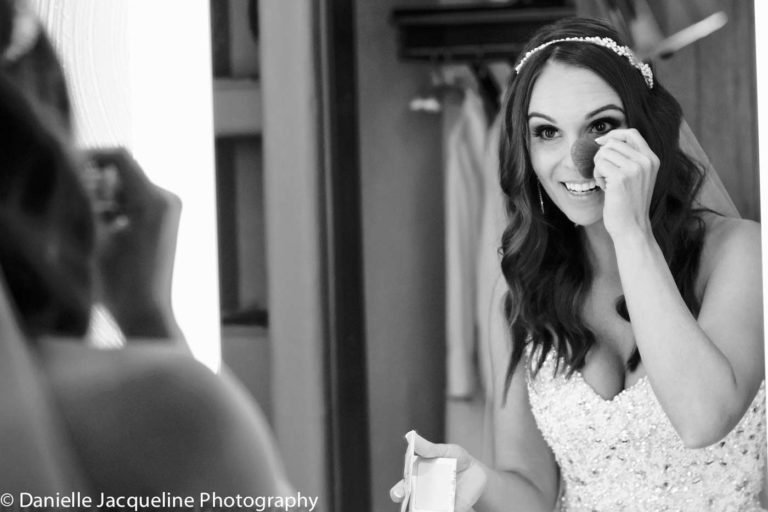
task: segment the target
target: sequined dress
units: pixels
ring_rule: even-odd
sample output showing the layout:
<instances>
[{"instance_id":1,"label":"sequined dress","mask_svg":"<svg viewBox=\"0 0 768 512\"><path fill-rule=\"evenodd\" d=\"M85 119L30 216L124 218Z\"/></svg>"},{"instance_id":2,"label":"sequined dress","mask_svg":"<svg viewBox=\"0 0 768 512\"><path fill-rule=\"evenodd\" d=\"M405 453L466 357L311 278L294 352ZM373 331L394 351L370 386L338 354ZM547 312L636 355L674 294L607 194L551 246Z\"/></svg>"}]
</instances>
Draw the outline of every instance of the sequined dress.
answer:
<instances>
[{"instance_id":1,"label":"sequined dress","mask_svg":"<svg viewBox=\"0 0 768 512\"><path fill-rule=\"evenodd\" d=\"M761 386L749 408L737 426L720 442L702 449L686 449L662 409L645 377L609 401L596 393L577 371L569 379L564 372L555 373L555 358L551 353L535 377L528 370L528 388L532 410L538 426L553 452L560 468L563 487L561 494L560 511L683 511L752 512L763 511L758 502L765 465L765 381Z\"/></svg>"}]
</instances>

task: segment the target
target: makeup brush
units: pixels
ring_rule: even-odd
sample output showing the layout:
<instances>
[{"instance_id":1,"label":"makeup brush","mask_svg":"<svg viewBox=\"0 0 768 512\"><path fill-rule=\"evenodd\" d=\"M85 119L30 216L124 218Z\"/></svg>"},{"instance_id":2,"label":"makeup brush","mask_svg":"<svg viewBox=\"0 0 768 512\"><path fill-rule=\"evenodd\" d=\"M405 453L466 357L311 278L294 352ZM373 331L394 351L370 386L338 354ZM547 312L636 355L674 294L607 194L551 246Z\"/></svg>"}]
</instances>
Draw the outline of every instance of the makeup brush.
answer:
<instances>
[{"instance_id":1,"label":"makeup brush","mask_svg":"<svg viewBox=\"0 0 768 512\"><path fill-rule=\"evenodd\" d=\"M594 140L594 138L588 135L584 135L576 140L572 146L571 151L571 157L579 172L584 178L589 179L593 178L594 165L594 157L600 146Z\"/></svg>"}]
</instances>

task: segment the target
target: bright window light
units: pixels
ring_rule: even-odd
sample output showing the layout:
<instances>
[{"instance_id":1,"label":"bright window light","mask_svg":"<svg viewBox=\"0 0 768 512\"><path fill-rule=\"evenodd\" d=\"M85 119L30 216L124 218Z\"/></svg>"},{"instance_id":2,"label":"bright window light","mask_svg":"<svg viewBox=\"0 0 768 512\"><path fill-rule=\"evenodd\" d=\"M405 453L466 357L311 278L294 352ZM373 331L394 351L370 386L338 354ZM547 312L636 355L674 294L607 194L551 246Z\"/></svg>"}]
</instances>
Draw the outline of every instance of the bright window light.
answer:
<instances>
[{"instance_id":1,"label":"bright window light","mask_svg":"<svg viewBox=\"0 0 768 512\"><path fill-rule=\"evenodd\" d=\"M220 334L215 193L209 3L205 0L34 0L35 4L64 61L75 106L79 142L84 146L122 145L128 147L153 181L178 195L183 203L173 282L173 306L182 330L195 356L216 371L220 364Z\"/></svg>"}]
</instances>

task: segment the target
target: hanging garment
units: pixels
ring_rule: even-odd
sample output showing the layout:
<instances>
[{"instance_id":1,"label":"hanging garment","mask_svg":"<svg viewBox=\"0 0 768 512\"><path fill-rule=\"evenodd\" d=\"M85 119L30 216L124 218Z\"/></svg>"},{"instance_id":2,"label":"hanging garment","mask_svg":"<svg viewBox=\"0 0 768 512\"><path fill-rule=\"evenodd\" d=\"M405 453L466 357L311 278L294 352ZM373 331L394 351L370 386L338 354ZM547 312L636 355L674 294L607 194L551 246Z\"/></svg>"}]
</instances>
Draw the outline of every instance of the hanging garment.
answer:
<instances>
[{"instance_id":1,"label":"hanging garment","mask_svg":"<svg viewBox=\"0 0 768 512\"><path fill-rule=\"evenodd\" d=\"M469 398L474 393L477 379L475 346L476 342L475 311L476 263L478 237L481 225L481 208L483 201L483 169L487 124L481 98L471 89L466 89L458 117L448 131L446 142L445 166L446 320L447 355L447 395L452 398Z\"/></svg>"},{"instance_id":2,"label":"hanging garment","mask_svg":"<svg viewBox=\"0 0 768 512\"><path fill-rule=\"evenodd\" d=\"M478 244L477 265L477 290L476 311L478 327L478 341L479 367L484 396L483 460L492 465L495 461L496 448L494 440L503 433L505 422L503 417L506 410L500 407L500 392L504 385L503 378L509 358L509 333L503 307L503 303L507 288L500 266L501 258L500 251L502 235L507 223L507 218L502 193L499 182L499 148L501 132L501 114L494 122L489 131L484 168L484 199L481 230Z\"/></svg>"},{"instance_id":3,"label":"hanging garment","mask_svg":"<svg viewBox=\"0 0 768 512\"><path fill-rule=\"evenodd\" d=\"M491 336L503 336L506 331L503 309L503 297L506 289L500 267L500 253L501 239L506 223L506 216L503 200L503 195L499 182L499 149L501 116L497 116L489 131L483 167L483 185L484 189L480 231L477 247L477 259L476 310L478 329L478 348L480 376L484 391L489 389L490 363L489 349Z\"/></svg>"}]
</instances>

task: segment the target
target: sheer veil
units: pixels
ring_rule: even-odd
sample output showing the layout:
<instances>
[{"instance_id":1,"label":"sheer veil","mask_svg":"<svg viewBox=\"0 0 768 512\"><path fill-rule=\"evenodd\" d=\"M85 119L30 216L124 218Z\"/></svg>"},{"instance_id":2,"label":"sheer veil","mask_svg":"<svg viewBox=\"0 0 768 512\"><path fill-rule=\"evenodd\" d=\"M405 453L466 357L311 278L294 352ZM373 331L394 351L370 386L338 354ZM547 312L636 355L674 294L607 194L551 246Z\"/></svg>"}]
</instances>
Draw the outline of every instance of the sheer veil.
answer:
<instances>
[{"instance_id":1,"label":"sheer veil","mask_svg":"<svg viewBox=\"0 0 768 512\"><path fill-rule=\"evenodd\" d=\"M687 155L702 166L705 175L703 184L698 194L698 202L700 206L707 208L728 217L741 217L737 209L710 160L696 138L687 122L683 119L680 129L680 147Z\"/></svg>"}]
</instances>

